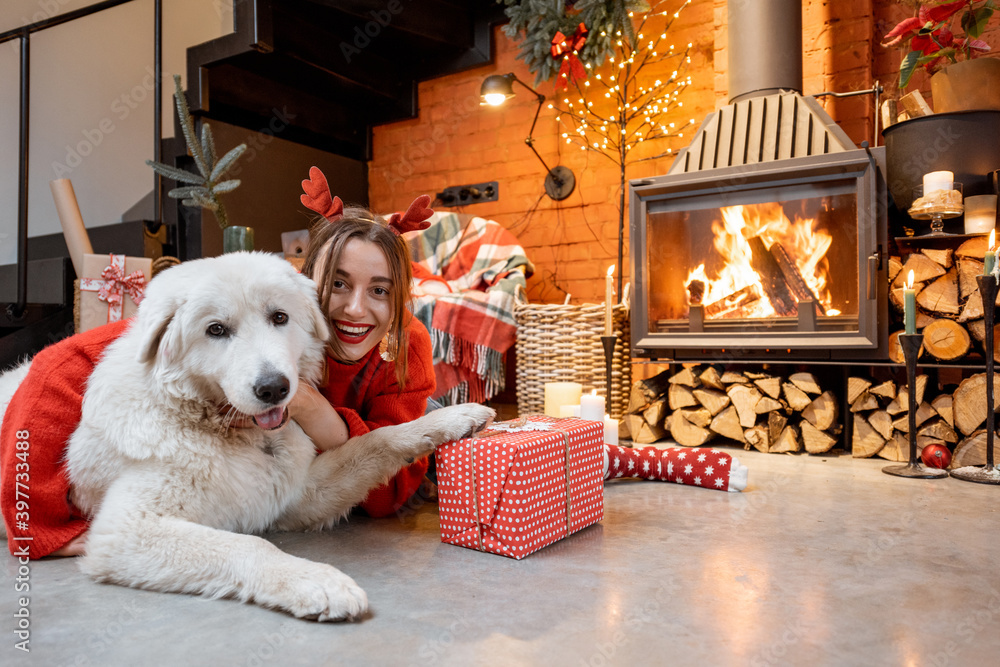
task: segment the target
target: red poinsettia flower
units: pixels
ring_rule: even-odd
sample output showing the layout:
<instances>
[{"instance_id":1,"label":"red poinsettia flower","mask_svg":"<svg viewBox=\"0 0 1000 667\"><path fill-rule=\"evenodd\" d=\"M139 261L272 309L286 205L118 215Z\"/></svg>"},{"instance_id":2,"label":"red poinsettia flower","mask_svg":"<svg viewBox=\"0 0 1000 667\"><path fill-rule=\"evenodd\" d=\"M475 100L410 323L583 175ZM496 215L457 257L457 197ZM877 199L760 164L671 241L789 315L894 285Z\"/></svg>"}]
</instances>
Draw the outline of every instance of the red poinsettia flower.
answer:
<instances>
[{"instance_id":1,"label":"red poinsettia flower","mask_svg":"<svg viewBox=\"0 0 1000 667\"><path fill-rule=\"evenodd\" d=\"M900 46L907 49L900 68L900 89L905 88L917 66L922 66L932 73L950 63L954 63L963 58L971 59L989 50L989 46L979 38L994 13L994 0L954 0L946 2L934 1L921 1L916 17L905 19L884 36L883 46ZM965 34L958 37L953 30L955 19L959 16L958 25Z\"/></svg>"}]
</instances>

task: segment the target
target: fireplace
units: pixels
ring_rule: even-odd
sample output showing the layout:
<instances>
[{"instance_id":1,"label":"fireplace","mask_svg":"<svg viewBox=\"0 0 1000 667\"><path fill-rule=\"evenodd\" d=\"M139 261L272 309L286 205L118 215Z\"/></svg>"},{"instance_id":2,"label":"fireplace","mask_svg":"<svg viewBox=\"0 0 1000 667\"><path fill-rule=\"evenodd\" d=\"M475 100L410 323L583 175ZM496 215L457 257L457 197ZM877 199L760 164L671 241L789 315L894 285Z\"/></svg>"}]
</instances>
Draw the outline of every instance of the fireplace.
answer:
<instances>
[{"instance_id":1,"label":"fireplace","mask_svg":"<svg viewBox=\"0 0 1000 667\"><path fill-rule=\"evenodd\" d=\"M887 296L884 251L886 244L885 186L879 166L883 150L855 149L826 154L696 171L631 182L630 241L634 285L632 341L635 356L682 359L709 358L869 359L885 357Z\"/></svg>"}]
</instances>

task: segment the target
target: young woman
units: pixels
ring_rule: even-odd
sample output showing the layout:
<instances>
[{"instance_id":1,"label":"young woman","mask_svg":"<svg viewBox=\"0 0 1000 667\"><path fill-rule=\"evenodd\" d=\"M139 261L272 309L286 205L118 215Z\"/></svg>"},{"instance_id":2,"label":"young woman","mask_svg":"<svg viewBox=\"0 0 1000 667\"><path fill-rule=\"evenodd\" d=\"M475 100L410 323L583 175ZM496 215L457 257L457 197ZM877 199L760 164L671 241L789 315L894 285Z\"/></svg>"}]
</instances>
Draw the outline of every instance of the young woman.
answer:
<instances>
[{"instance_id":1,"label":"young woman","mask_svg":"<svg viewBox=\"0 0 1000 667\"><path fill-rule=\"evenodd\" d=\"M328 313L332 332L328 352L326 380L318 389L301 385L290 406L290 414L323 450L342 445L348 438L384 425L402 423L423 415L435 385L429 333L404 307L409 295L411 270L408 250L398 233L427 226L429 196L418 198L406 213L391 215L388 222L362 209L344 209L339 199L331 196L324 176L313 167L302 201L322 216L303 271L317 280L322 308ZM4 413L0 461L5 486L13 490L18 462L13 444L18 429L30 432L32 558L84 554L88 521L68 502L69 484L62 455L79 421L86 382L107 346L127 331L129 320L99 327L57 343L40 352ZM417 490L428 467L426 458L403 469L388 483L372 491L361 507L373 516L391 515ZM13 494L4 493L4 510L6 519L15 520Z\"/></svg>"}]
</instances>

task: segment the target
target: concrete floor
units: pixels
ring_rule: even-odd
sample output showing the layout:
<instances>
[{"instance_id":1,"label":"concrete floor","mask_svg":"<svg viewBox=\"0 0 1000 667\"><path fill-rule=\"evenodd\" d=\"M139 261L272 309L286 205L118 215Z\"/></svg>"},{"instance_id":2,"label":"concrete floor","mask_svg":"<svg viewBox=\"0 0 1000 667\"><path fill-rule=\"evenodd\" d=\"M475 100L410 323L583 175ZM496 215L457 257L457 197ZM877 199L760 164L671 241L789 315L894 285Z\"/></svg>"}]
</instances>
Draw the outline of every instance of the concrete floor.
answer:
<instances>
[{"instance_id":1,"label":"concrete floor","mask_svg":"<svg viewBox=\"0 0 1000 667\"><path fill-rule=\"evenodd\" d=\"M0 589L0 664L75 665L573 665L1000 665L1000 488L956 481L902 479L881 474L883 461L734 452L750 469L750 488L740 495L671 484L622 480L605 485L605 520L520 562L439 543L437 507L429 504L404 520L356 518L326 534L280 534L270 538L289 553L338 565L367 590L373 611L360 623L320 624L232 601L153 593L91 583L68 558L30 564L30 655L13 649L16 561L4 558L5 583Z\"/></svg>"}]
</instances>

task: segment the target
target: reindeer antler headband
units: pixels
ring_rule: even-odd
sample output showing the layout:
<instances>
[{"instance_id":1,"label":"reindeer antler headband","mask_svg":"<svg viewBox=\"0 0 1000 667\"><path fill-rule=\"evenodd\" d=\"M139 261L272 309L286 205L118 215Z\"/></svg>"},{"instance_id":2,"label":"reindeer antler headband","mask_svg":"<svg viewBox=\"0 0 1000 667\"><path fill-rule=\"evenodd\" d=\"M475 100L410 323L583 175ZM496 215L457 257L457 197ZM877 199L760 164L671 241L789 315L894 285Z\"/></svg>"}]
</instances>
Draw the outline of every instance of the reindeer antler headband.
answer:
<instances>
[{"instance_id":1,"label":"reindeer antler headband","mask_svg":"<svg viewBox=\"0 0 1000 667\"><path fill-rule=\"evenodd\" d=\"M301 181L304 194L299 197L304 206L318 213L332 223L343 216L344 204L340 198L332 195L326 177L319 168L312 166L309 173L310 179ZM427 229L430 225L428 218L434 213L428 206L432 199L427 195L421 195L414 200L405 212L397 212L390 215L387 222L390 228L398 235L406 232Z\"/></svg>"}]
</instances>

